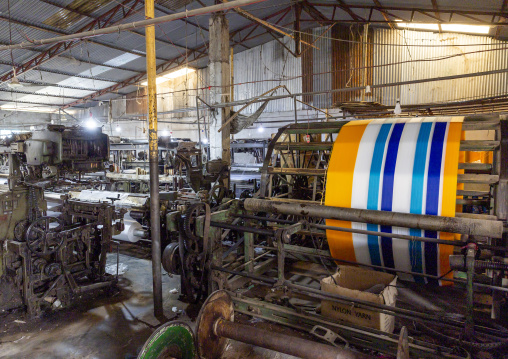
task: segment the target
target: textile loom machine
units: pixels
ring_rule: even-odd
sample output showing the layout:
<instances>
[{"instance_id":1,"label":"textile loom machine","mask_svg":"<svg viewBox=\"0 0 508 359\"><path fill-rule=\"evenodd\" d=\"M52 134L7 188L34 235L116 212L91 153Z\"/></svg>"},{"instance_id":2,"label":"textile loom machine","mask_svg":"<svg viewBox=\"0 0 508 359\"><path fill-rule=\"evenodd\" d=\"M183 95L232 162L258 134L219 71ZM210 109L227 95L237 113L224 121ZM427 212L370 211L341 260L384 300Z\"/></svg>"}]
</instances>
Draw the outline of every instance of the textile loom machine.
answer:
<instances>
[{"instance_id":1,"label":"textile loom machine","mask_svg":"<svg viewBox=\"0 0 508 359\"><path fill-rule=\"evenodd\" d=\"M0 310L4 311L16 308L25 308L29 316L37 316L46 308L58 308L67 306L75 299L85 294L108 289L115 283L116 277L106 273L106 254L110 249L112 236L122 230L124 212L107 203L95 203L73 199L66 195L62 197L60 206L48 209L44 188L54 188L71 181L71 176L78 176L83 173L103 170L109 155L109 145L108 136L101 133L100 129L93 131L77 127L51 126L47 129L14 136L3 143L2 151L9 156L9 170L8 185L0 188Z\"/></svg>"},{"instance_id":2,"label":"textile loom machine","mask_svg":"<svg viewBox=\"0 0 508 359\"><path fill-rule=\"evenodd\" d=\"M188 211L167 213L165 227L178 235L178 240L167 246L163 258L163 266L170 273L182 275L182 291L193 301L210 294L201 310L196 336L198 354L207 359L220 358L229 338L305 358L357 358L396 355L401 358L468 358L481 352L496 358L507 350L508 332L502 325L506 320L505 300L508 287L506 272L508 268L506 239L508 166L508 120L495 116L397 119L392 118L346 122L298 123L281 128L269 144L262 170L260 190L253 198L225 201L215 209L205 202L194 203ZM283 334L237 323L232 318L258 318L305 332L315 340L289 338ZM492 153L492 163L465 162L479 151ZM350 281L348 290L334 290L346 282ZM374 294L377 300L366 300Z\"/></svg>"}]
</instances>

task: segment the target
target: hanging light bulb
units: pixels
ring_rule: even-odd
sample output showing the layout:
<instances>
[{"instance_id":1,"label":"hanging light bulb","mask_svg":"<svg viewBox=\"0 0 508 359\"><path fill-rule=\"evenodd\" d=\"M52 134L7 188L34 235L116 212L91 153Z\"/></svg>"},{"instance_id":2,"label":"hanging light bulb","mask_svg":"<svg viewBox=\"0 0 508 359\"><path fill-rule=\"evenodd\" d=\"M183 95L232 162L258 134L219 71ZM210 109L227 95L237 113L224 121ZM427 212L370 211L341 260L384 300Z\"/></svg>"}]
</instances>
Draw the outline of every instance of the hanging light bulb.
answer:
<instances>
[{"instance_id":1,"label":"hanging light bulb","mask_svg":"<svg viewBox=\"0 0 508 359\"><path fill-rule=\"evenodd\" d=\"M89 129L95 129L97 126L97 122L92 118L91 118L85 122L85 127L87 127Z\"/></svg>"},{"instance_id":2,"label":"hanging light bulb","mask_svg":"<svg viewBox=\"0 0 508 359\"><path fill-rule=\"evenodd\" d=\"M397 99L396 104L394 110L394 114L399 115L403 112L402 111L400 103L400 99Z\"/></svg>"},{"instance_id":3,"label":"hanging light bulb","mask_svg":"<svg viewBox=\"0 0 508 359\"><path fill-rule=\"evenodd\" d=\"M163 130L162 132L162 136L169 136L169 132L167 130Z\"/></svg>"},{"instance_id":4,"label":"hanging light bulb","mask_svg":"<svg viewBox=\"0 0 508 359\"><path fill-rule=\"evenodd\" d=\"M121 128L119 124L117 124L116 128L116 132L121 132Z\"/></svg>"},{"instance_id":5,"label":"hanging light bulb","mask_svg":"<svg viewBox=\"0 0 508 359\"><path fill-rule=\"evenodd\" d=\"M203 138L202 142L203 144L207 144L208 143L208 139L207 138Z\"/></svg>"},{"instance_id":6,"label":"hanging light bulb","mask_svg":"<svg viewBox=\"0 0 508 359\"><path fill-rule=\"evenodd\" d=\"M264 131L264 128L261 124L258 128L258 132L261 133L265 132Z\"/></svg>"}]
</instances>

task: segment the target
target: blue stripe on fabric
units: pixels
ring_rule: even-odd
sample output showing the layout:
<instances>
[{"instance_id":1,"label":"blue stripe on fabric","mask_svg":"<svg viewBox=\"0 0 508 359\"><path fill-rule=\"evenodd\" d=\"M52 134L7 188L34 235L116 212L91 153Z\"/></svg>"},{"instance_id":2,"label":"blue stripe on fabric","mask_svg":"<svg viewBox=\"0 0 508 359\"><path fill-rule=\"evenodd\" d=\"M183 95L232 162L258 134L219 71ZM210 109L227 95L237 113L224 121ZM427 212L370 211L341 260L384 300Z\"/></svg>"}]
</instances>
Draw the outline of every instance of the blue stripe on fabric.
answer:
<instances>
[{"instance_id":1,"label":"blue stripe on fabric","mask_svg":"<svg viewBox=\"0 0 508 359\"><path fill-rule=\"evenodd\" d=\"M442 158L444 142L447 126L447 122L436 122L430 152L428 174L427 185L426 208L426 214L431 215L438 215L439 211L439 196ZM437 244L425 242L424 246L426 274L438 276L438 249ZM437 231L425 231L425 236L431 238L437 238Z\"/></svg>"},{"instance_id":2,"label":"blue stripe on fabric","mask_svg":"<svg viewBox=\"0 0 508 359\"><path fill-rule=\"evenodd\" d=\"M400 140L404 127L404 123L395 124L389 141L386 155L383 179L381 203L381 210L386 211L392 211L394 176ZM391 268L395 267L394 262L392 244L392 238L382 237L381 240L381 247L383 258L384 266ZM392 233L392 229L391 226L381 226L381 231L387 233Z\"/></svg>"},{"instance_id":3,"label":"blue stripe on fabric","mask_svg":"<svg viewBox=\"0 0 508 359\"><path fill-rule=\"evenodd\" d=\"M425 122L421 124L416 145L412 181L410 209L410 213L417 214L422 214L425 171L428 146L429 139L432 128L432 123L428 122ZM412 271L418 273L423 273L422 244L420 241L409 241L409 250L411 261ZM421 230L415 229L410 229L410 235L415 236L422 236ZM425 281L422 277L414 276L415 282L424 283Z\"/></svg>"},{"instance_id":4,"label":"blue stripe on fabric","mask_svg":"<svg viewBox=\"0 0 508 359\"><path fill-rule=\"evenodd\" d=\"M386 141L391 128L392 124L382 124L376 140L370 172L367 205L367 209L378 210L380 177ZM371 261L373 265L381 266L382 265L379 247L379 240L378 236L368 235L368 244ZM378 231L378 225L372 224L367 224L367 230L372 231Z\"/></svg>"}]
</instances>

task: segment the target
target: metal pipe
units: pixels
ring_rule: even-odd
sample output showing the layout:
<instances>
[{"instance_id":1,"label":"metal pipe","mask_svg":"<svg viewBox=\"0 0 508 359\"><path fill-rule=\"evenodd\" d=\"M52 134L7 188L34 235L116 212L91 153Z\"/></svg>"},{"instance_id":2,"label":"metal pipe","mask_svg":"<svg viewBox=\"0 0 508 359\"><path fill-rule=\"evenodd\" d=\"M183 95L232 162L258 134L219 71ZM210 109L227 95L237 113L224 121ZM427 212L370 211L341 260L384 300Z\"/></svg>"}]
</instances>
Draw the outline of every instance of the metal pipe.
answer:
<instances>
[{"instance_id":1,"label":"metal pipe","mask_svg":"<svg viewBox=\"0 0 508 359\"><path fill-rule=\"evenodd\" d=\"M252 219L261 221L272 222L280 223L285 224L294 224L298 222L296 222L291 220L287 220L275 218L270 218L261 216L257 216L251 215L242 214L240 215L235 215L235 217L246 219Z\"/></svg>"},{"instance_id":2,"label":"metal pipe","mask_svg":"<svg viewBox=\"0 0 508 359\"><path fill-rule=\"evenodd\" d=\"M274 235L274 231L270 230L251 227L235 225L219 222L211 221L209 226L220 228L232 230L242 232L252 233L264 235L272 236Z\"/></svg>"},{"instance_id":3,"label":"metal pipe","mask_svg":"<svg viewBox=\"0 0 508 359\"><path fill-rule=\"evenodd\" d=\"M145 29L146 39L146 55L147 67L148 89L149 153L150 179L150 211L152 258L153 290L154 314L156 318L163 318L162 289L161 250L160 225L159 181L158 152L157 117L156 76L156 62L155 31L154 26L150 26ZM154 15L154 0L145 0L145 15L147 19L153 19Z\"/></svg>"},{"instance_id":4,"label":"metal pipe","mask_svg":"<svg viewBox=\"0 0 508 359\"><path fill-rule=\"evenodd\" d=\"M313 224L309 223L309 227L313 227L318 229L327 230L331 230L345 232L362 234L378 236L382 238L394 238L406 240L432 243L448 245L457 246L462 247L468 243L461 241L447 240L443 240L432 238L399 234L365 230L348 228L331 226L317 224Z\"/></svg>"},{"instance_id":5,"label":"metal pipe","mask_svg":"<svg viewBox=\"0 0 508 359\"><path fill-rule=\"evenodd\" d=\"M446 281L448 282L465 284L467 281L460 279L451 279L446 277L440 276L436 276L428 274L402 270L398 269L397 270L383 266L379 266L370 264L359 263L354 261L351 261L335 258L329 255L319 254L317 249L313 249L317 252L314 253L305 251L306 252L297 250L298 246L291 246L294 248L288 248L288 245L284 245L284 250L290 254L295 253L311 256L318 257L341 263L371 268L382 271L387 271L387 270L399 273L409 274L410 275L422 277L438 281ZM472 284L477 287L481 287L499 291L508 292L508 288L499 286L492 285L476 282Z\"/></svg>"},{"instance_id":6,"label":"metal pipe","mask_svg":"<svg viewBox=\"0 0 508 359\"><path fill-rule=\"evenodd\" d=\"M223 337L264 348L305 359L336 359L371 358L371 357L360 353L356 353L350 350L340 348L280 333L281 332L263 330L250 325L241 324L232 322L222 319L218 319L214 325L214 332L219 338Z\"/></svg>"},{"instance_id":7,"label":"metal pipe","mask_svg":"<svg viewBox=\"0 0 508 359\"><path fill-rule=\"evenodd\" d=\"M487 221L475 219L412 214L404 213L336 207L311 204L286 203L261 199L249 198L244 201L245 209L255 212L263 212L301 216L307 216L348 221L366 223L370 223L408 228L464 234L475 236L485 236L497 238L502 238L503 232L503 223L500 221Z\"/></svg>"},{"instance_id":8,"label":"metal pipe","mask_svg":"<svg viewBox=\"0 0 508 359\"><path fill-rule=\"evenodd\" d=\"M153 16L149 17L145 20L88 31L45 39L28 41L17 44L0 46L0 51L28 48L36 46L69 41L78 39L89 38L101 35L116 33L123 31L131 30L144 27L152 27L157 24L176 20L184 18L192 17L220 11L225 11L234 8L262 2L266 0L236 0L228 2L196 9L154 18ZM146 0L144 5L148 2L151 0ZM154 43L155 45L155 36Z\"/></svg>"}]
</instances>

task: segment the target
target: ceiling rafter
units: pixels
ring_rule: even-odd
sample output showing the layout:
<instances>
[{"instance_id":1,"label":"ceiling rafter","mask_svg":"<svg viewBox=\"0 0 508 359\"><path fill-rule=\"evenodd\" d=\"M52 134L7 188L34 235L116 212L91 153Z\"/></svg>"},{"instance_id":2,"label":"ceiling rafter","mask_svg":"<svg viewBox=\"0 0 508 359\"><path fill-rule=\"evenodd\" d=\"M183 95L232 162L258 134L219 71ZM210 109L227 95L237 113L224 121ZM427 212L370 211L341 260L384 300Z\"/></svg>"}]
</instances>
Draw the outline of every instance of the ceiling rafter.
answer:
<instances>
[{"instance_id":1,"label":"ceiling rafter","mask_svg":"<svg viewBox=\"0 0 508 359\"><path fill-rule=\"evenodd\" d=\"M500 11L499 10L495 11L469 10L460 10L444 8L441 6L438 11L441 14L465 14L481 16L497 16L505 18L508 18L508 7ZM434 12L434 9L430 8L412 6L414 7L394 6L388 6L382 5L382 9L386 12L387 11L398 11L411 12L415 11L420 12ZM378 10L379 6L373 5L350 4L349 7L353 9ZM316 1L312 3L316 7L338 7L338 5L333 3L324 3Z\"/></svg>"},{"instance_id":2,"label":"ceiling rafter","mask_svg":"<svg viewBox=\"0 0 508 359\"><path fill-rule=\"evenodd\" d=\"M0 15L0 21L11 22L11 23L23 26L37 30L47 32L52 34L61 35L69 35L69 33L63 31L57 30L49 26L43 25L36 25L19 20L11 19L2 15ZM102 46L119 51L133 54L142 57L147 56L143 52L135 51L114 45L95 39L87 39L86 41L94 44ZM169 59L161 58L156 58L159 60L166 61Z\"/></svg>"},{"instance_id":3,"label":"ceiling rafter","mask_svg":"<svg viewBox=\"0 0 508 359\"><path fill-rule=\"evenodd\" d=\"M435 14L436 17L438 21L438 28L440 33L442 32L441 21L440 15L439 12L439 8L437 2L437 0L431 0L432 4Z\"/></svg>"},{"instance_id":4,"label":"ceiling rafter","mask_svg":"<svg viewBox=\"0 0 508 359\"><path fill-rule=\"evenodd\" d=\"M143 6L142 0L124 0L96 19L90 22L77 31L80 32L89 31L98 28L103 28L113 24L112 18L121 10L123 10L123 18L115 23L117 23L125 19L134 14L139 5ZM54 44L38 55L27 61L20 66L17 66L15 70L17 74L22 74L40 65L80 44L84 40L78 39L79 40ZM13 71L11 70L4 74L0 78L0 82L4 82L7 81L13 77Z\"/></svg>"},{"instance_id":5,"label":"ceiling rafter","mask_svg":"<svg viewBox=\"0 0 508 359\"><path fill-rule=\"evenodd\" d=\"M96 19L97 17L91 15L91 14L80 11L71 7L67 5L63 5L53 0L38 0L51 5L68 11L90 19ZM155 41L156 41L168 46L171 46L182 49L185 49L185 47L181 45L175 44L172 42L167 41L159 37L155 37ZM133 34L140 37L146 37L143 33L133 30L127 30L126 32Z\"/></svg>"},{"instance_id":6,"label":"ceiling rafter","mask_svg":"<svg viewBox=\"0 0 508 359\"><path fill-rule=\"evenodd\" d=\"M501 14L505 12L507 12L506 11L508 4L508 0L503 0L503 2L500 11ZM495 39L498 39L501 31L501 27L499 26L496 28ZM500 22L506 22L506 18L500 18ZM491 22L494 22L496 15L493 15L492 18Z\"/></svg>"},{"instance_id":7,"label":"ceiling rafter","mask_svg":"<svg viewBox=\"0 0 508 359\"><path fill-rule=\"evenodd\" d=\"M326 16L325 16L317 9L311 4L306 0L302 2L303 9L317 22L321 24L323 24L329 20Z\"/></svg>"},{"instance_id":8,"label":"ceiling rafter","mask_svg":"<svg viewBox=\"0 0 508 359\"><path fill-rule=\"evenodd\" d=\"M144 79L146 74L141 74L132 77L112 86L102 89L79 100L64 105L60 108L64 109L85 103L98 97L110 93L114 93L121 89L129 86L136 85L142 80ZM209 43L204 43L204 44L194 49L189 50L187 54L177 57L172 60L158 66L157 67L157 73L162 73L168 70L172 67L177 67L184 63L195 61L204 57L203 53L196 51L207 47ZM230 39L245 30L260 24L251 23L230 33ZM273 14L261 19L265 21L277 15L284 11L284 15L282 18L292 9L289 7ZM247 41L251 39L243 37L242 41ZM268 33L267 29L263 34ZM252 38L259 36L260 35L256 35Z\"/></svg>"},{"instance_id":9,"label":"ceiling rafter","mask_svg":"<svg viewBox=\"0 0 508 359\"><path fill-rule=\"evenodd\" d=\"M350 15L352 19L358 21L365 21L365 19L357 14L353 11L352 10L350 6L343 1L341 0L336 0L339 5L337 6ZM332 16L332 20L333 18L335 16Z\"/></svg>"},{"instance_id":10,"label":"ceiling rafter","mask_svg":"<svg viewBox=\"0 0 508 359\"><path fill-rule=\"evenodd\" d=\"M51 69L38 66L37 71L45 72L48 73L57 74L69 77L74 77L87 79L108 82L117 83L118 81L116 80L103 78L90 74L90 76L83 74L84 73L76 74L60 70ZM0 65L12 66L12 64L8 62L4 61L0 61ZM17 80L24 81L23 79L19 78ZM16 64L15 64L15 66L20 66Z\"/></svg>"},{"instance_id":11,"label":"ceiling rafter","mask_svg":"<svg viewBox=\"0 0 508 359\"><path fill-rule=\"evenodd\" d=\"M251 23L243 27L243 28L233 32L230 35L230 39L234 39L232 38L237 35L241 43L245 40L243 39L249 38L252 33L262 25L259 23L251 22ZM291 7L289 7L278 11L271 15L263 19L266 20L278 16L278 15L283 14L279 20L275 24L275 25L279 23L281 19L285 17L291 10ZM245 36L241 37L241 31L251 28L252 26L252 28Z\"/></svg>"},{"instance_id":12,"label":"ceiling rafter","mask_svg":"<svg viewBox=\"0 0 508 359\"><path fill-rule=\"evenodd\" d=\"M142 73L142 71L122 66L117 66L109 65L102 63L95 62L90 60L84 60L80 58L76 57L71 54L67 55L59 55L54 58L61 58L70 61L75 62L79 62L79 64L84 64L104 67L113 69L120 70L137 73ZM30 48L32 49L26 50L38 53L42 53L45 51L34 48ZM10 66L14 65L10 62L0 61L0 65L5 65ZM0 45L4 46L9 44L0 40ZM21 66L21 64L14 63L15 66ZM37 70L41 67L39 66L32 70Z\"/></svg>"}]
</instances>

